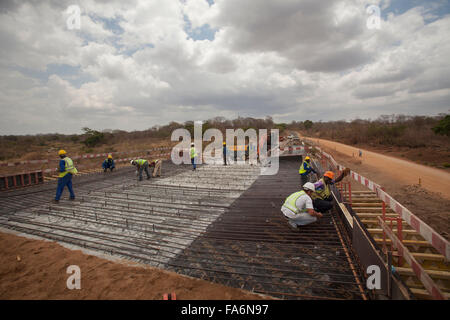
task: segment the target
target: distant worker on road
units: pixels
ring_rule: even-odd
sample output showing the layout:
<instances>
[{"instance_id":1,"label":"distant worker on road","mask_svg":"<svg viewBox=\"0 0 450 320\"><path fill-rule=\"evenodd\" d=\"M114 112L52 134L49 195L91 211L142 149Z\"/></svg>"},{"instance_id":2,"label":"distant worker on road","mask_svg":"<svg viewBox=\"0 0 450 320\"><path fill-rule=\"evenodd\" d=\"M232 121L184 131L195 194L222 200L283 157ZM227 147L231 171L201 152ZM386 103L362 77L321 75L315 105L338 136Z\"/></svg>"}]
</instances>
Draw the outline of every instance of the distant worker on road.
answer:
<instances>
[{"instance_id":1,"label":"distant worker on road","mask_svg":"<svg viewBox=\"0 0 450 320\"><path fill-rule=\"evenodd\" d=\"M330 186L341 181L345 176L349 174L350 169L346 168L337 179L334 180L334 172L330 171L325 172L323 177L318 181L314 183L315 191L311 196L313 200L314 209L319 212L323 213L333 208L333 201L331 193Z\"/></svg>"},{"instance_id":2,"label":"distant worker on road","mask_svg":"<svg viewBox=\"0 0 450 320\"><path fill-rule=\"evenodd\" d=\"M68 188L70 195L70 200L74 200L75 196L72 185L72 175L78 172L76 168L74 167L73 162L66 154L66 150L60 150L58 153L60 158L59 167L59 175L56 194L55 198L53 202L58 204L65 186Z\"/></svg>"},{"instance_id":3,"label":"distant worker on road","mask_svg":"<svg viewBox=\"0 0 450 320\"><path fill-rule=\"evenodd\" d=\"M298 230L298 226L306 225L317 221L317 219L322 217L322 214L314 210L313 203L311 198L311 194L315 191L314 183L308 182L303 185L303 190L294 193L289 196L285 201L281 209L281 211L285 218L287 218L289 227L294 230Z\"/></svg>"},{"instance_id":4,"label":"distant worker on road","mask_svg":"<svg viewBox=\"0 0 450 320\"><path fill-rule=\"evenodd\" d=\"M197 157L198 155L194 146L194 143L191 143L190 154L191 162L193 166L193 171L197 170L196 169L196 167Z\"/></svg>"},{"instance_id":5,"label":"distant worker on road","mask_svg":"<svg viewBox=\"0 0 450 320\"><path fill-rule=\"evenodd\" d=\"M136 170L139 177L139 181L142 181L143 177L142 178L144 169L145 170L147 177L147 179L150 179L150 175L148 170L149 168L149 164L148 160L142 159L137 159L135 160L131 160L131 164L135 166L136 166Z\"/></svg>"},{"instance_id":6,"label":"distant worker on road","mask_svg":"<svg viewBox=\"0 0 450 320\"><path fill-rule=\"evenodd\" d=\"M299 169L299 172L301 180L301 185L303 185L308 182L309 182L309 176L308 176L311 172L316 173L318 173L312 168L310 160L311 161L309 156L306 156Z\"/></svg>"},{"instance_id":7,"label":"distant worker on road","mask_svg":"<svg viewBox=\"0 0 450 320\"><path fill-rule=\"evenodd\" d=\"M162 164L162 159L155 159L151 161L150 160L149 167L152 168L153 168L152 178L153 177L159 177L161 176Z\"/></svg>"},{"instance_id":8,"label":"distant worker on road","mask_svg":"<svg viewBox=\"0 0 450 320\"><path fill-rule=\"evenodd\" d=\"M115 165L114 161L112 157L112 155L108 155L107 159L104 160L102 164L102 169L103 167L105 173L109 168L111 172L112 172L115 167Z\"/></svg>"}]
</instances>

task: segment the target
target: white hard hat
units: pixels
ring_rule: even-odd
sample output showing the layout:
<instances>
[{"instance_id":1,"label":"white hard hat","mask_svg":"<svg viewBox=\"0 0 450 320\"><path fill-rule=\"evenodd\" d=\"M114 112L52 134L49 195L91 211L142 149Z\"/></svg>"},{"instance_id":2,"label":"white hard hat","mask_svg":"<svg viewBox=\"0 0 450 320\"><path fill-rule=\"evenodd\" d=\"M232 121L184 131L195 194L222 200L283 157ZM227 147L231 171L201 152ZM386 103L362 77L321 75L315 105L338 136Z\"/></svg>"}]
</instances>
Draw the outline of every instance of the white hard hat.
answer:
<instances>
[{"instance_id":1,"label":"white hard hat","mask_svg":"<svg viewBox=\"0 0 450 320\"><path fill-rule=\"evenodd\" d=\"M309 190L315 192L315 187L313 183L309 182L308 182L303 185L303 189Z\"/></svg>"},{"instance_id":2,"label":"white hard hat","mask_svg":"<svg viewBox=\"0 0 450 320\"><path fill-rule=\"evenodd\" d=\"M133 165L134 160L132 160L129 162Z\"/></svg>"},{"instance_id":3,"label":"white hard hat","mask_svg":"<svg viewBox=\"0 0 450 320\"><path fill-rule=\"evenodd\" d=\"M191 146L194 146L194 143L191 143Z\"/></svg>"}]
</instances>

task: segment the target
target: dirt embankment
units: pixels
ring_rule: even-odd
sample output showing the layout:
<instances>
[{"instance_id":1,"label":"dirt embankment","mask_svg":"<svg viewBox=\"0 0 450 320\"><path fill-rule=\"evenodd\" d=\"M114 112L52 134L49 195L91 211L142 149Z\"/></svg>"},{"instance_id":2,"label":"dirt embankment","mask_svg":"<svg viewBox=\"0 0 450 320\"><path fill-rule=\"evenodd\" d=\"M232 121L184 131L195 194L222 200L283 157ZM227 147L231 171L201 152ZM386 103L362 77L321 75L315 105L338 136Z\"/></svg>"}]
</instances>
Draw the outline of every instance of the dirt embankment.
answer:
<instances>
[{"instance_id":1,"label":"dirt embankment","mask_svg":"<svg viewBox=\"0 0 450 320\"><path fill-rule=\"evenodd\" d=\"M141 299L162 300L164 293L175 292L178 300L228 299L256 300L263 299L263 296L237 289L179 275L175 273L132 263L116 262L85 254L78 250L70 250L54 242L24 238L8 233L0 233L0 299ZM81 290L69 290L66 285L67 279L72 275L65 273L70 265L76 265L80 267L81 273Z\"/></svg>"},{"instance_id":2,"label":"dirt embankment","mask_svg":"<svg viewBox=\"0 0 450 320\"><path fill-rule=\"evenodd\" d=\"M393 197L426 223L447 239L450 239L450 174L444 170L435 169L408 161L387 156L362 149L362 157L359 157L359 149L336 142L314 138L313 141L319 141L321 147L327 152L333 155L337 162L348 167L369 179L381 185ZM419 185L419 177L421 181L421 185Z\"/></svg>"}]
</instances>

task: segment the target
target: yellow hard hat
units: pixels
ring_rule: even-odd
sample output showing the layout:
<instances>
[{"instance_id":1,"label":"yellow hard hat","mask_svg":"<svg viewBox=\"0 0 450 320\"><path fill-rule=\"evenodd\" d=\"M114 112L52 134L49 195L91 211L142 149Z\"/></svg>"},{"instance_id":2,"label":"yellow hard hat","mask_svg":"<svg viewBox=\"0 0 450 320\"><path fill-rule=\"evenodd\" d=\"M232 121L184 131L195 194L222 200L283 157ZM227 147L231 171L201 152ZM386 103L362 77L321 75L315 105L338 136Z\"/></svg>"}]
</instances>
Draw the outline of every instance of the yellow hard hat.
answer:
<instances>
[{"instance_id":1,"label":"yellow hard hat","mask_svg":"<svg viewBox=\"0 0 450 320\"><path fill-rule=\"evenodd\" d=\"M61 155L66 154L66 151L62 149L60 151L59 149L58 155Z\"/></svg>"},{"instance_id":2,"label":"yellow hard hat","mask_svg":"<svg viewBox=\"0 0 450 320\"><path fill-rule=\"evenodd\" d=\"M306 155L305 160L310 160L310 158L311 157L307 156Z\"/></svg>"},{"instance_id":3,"label":"yellow hard hat","mask_svg":"<svg viewBox=\"0 0 450 320\"><path fill-rule=\"evenodd\" d=\"M224 140L223 145L226 145L226 142Z\"/></svg>"},{"instance_id":4,"label":"yellow hard hat","mask_svg":"<svg viewBox=\"0 0 450 320\"><path fill-rule=\"evenodd\" d=\"M111 159L112 159L112 155L108 155L108 158Z\"/></svg>"}]
</instances>

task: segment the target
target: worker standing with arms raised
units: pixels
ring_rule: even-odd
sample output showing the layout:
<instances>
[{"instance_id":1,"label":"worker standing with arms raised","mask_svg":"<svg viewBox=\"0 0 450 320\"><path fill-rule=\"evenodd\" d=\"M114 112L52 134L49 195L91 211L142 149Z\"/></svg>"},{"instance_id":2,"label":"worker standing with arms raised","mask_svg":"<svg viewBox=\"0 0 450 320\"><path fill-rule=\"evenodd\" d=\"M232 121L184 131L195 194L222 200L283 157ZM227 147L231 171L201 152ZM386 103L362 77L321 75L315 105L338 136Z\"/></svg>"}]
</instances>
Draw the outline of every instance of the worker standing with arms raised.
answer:
<instances>
[{"instance_id":1,"label":"worker standing with arms raised","mask_svg":"<svg viewBox=\"0 0 450 320\"><path fill-rule=\"evenodd\" d=\"M309 178L308 176L311 172L316 173L318 173L312 168L310 160L311 161L309 156L306 156L304 160L299 169L299 172L301 180L301 185L303 185L308 182L309 182Z\"/></svg>"},{"instance_id":2,"label":"worker standing with arms raised","mask_svg":"<svg viewBox=\"0 0 450 320\"><path fill-rule=\"evenodd\" d=\"M323 177L318 181L314 183L315 191L311 196L313 200L314 209L319 212L323 213L329 210L333 207L333 201L331 193L330 187L336 183L340 182L345 176L349 174L350 169L346 168L344 170L338 178L334 180L334 172L330 171L325 172Z\"/></svg>"},{"instance_id":3,"label":"worker standing with arms raised","mask_svg":"<svg viewBox=\"0 0 450 320\"><path fill-rule=\"evenodd\" d=\"M136 169L139 176L139 181L142 181L143 177L142 177L144 169L145 171L147 176L147 180L150 179L150 175L148 170L149 168L149 164L148 160L142 159L137 159L135 160L131 160L131 164L137 167L136 168Z\"/></svg>"},{"instance_id":4,"label":"worker standing with arms raised","mask_svg":"<svg viewBox=\"0 0 450 320\"><path fill-rule=\"evenodd\" d=\"M102 168L104 169L104 172L107 172L107 169L110 169L111 173L115 167L115 165L114 161L112 157L112 155L108 155L107 159L104 160L102 164Z\"/></svg>"},{"instance_id":5,"label":"worker standing with arms raised","mask_svg":"<svg viewBox=\"0 0 450 320\"><path fill-rule=\"evenodd\" d=\"M191 143L190 154L191 162L193 166L193 171L197 170L196 169L197 156L198 156L194 146L194 143Z\"/></svg>"},{"instance_id":6,"label":"worker standing with arms raised","mask_svg":"<svg viewBox=\"0 0 450 320\"><path fill-rule=\"evenodd\" d=\"M315 222L317 219L322 217L321 213L314 211L312 200L310 196L315 191L314 184L308 182L303 185L303 190L294 193L289 196L285 201L281 209L281 211L285 218L287 218L289 227L294 230L298 230L298 226L305 225Z\"/></svg>"},{"instance_id":7,"label":"worker standing with arms raised","mask_svg":"<svg viewBox=\"0 0 450 320\"><path fill-rule=\"evenodd\" d=\"M70 200L74 200L75 196L72 185L72 175L78 172L76 168L74 167L73 162L66 154L66 150L60 150L58 153L60 158L59 167L59 173L57 189L55 198L53 202L58 204L65 186L68 188L70 195Z\"/></svg>"}]
</instances>

